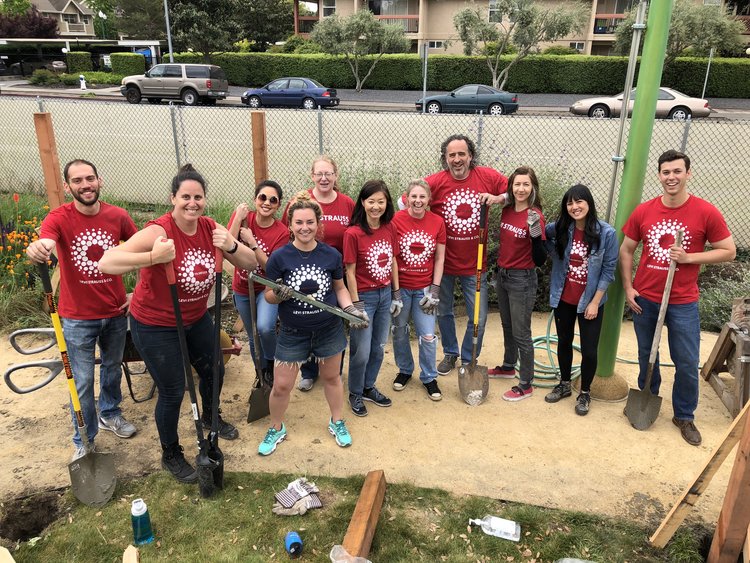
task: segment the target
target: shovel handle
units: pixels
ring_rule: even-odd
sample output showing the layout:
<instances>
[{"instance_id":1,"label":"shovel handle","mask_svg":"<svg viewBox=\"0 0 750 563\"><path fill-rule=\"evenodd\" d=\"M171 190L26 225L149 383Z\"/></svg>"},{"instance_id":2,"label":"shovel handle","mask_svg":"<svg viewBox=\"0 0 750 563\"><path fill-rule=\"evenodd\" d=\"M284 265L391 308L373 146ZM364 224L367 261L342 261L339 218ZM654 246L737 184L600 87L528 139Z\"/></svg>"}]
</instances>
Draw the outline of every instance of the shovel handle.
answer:
<instances>
[{"instance_id":1,"label":"shovel handle","mask_svg":"<svg viewBox=\"0 0 750 563\"><path fill-rule=\"evenodd\" d=\"M9 342L14 349L21 354L26 355L33 355L45 351L54 346L56 342L53 328L29 328L14 331L9 337ZM27 334L39 336L43 336L48 340L42 345L35 348L25 348L18 342L18 338Z\"/></svg>"}]
</instances>

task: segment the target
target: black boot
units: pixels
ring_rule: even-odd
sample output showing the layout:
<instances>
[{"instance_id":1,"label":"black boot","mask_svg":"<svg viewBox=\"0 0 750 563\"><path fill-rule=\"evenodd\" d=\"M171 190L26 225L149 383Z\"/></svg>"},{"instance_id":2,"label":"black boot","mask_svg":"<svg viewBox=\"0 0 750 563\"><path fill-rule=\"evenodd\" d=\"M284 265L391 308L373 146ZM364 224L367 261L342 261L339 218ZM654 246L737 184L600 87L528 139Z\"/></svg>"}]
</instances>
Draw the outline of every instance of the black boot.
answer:
<instances>
[{"instance_id":1,"label":"black boot","mask_svg":"<svg viewBox=\"0 0 750 563\"><path fill-rule=\"evenodd\" d=\"M165 470L169 471L176 480L180 482L189 484L197 482L198 476L195 470L186 460L183 454L183 449L178 443L170 446L166 446L162 444L163 451L162 458L162 466Z\"/></svg>"},{"instance_id":2,"label":"black boot","mask_svg":"<svg viewBox=\"0 0 750 563\"><path fill-rule=\"evenodd\" d=\"M219 414L218 421L218 434L220 438L227 440L236 440L239 436L238 429L233 425L223 420L220 414ZM211 427L211 411L210 406L207 410L204 406L203 414L201 420L204 429L210 431ZM219 408L219 413L222 412Z\"/></svg>"}]
</instances>

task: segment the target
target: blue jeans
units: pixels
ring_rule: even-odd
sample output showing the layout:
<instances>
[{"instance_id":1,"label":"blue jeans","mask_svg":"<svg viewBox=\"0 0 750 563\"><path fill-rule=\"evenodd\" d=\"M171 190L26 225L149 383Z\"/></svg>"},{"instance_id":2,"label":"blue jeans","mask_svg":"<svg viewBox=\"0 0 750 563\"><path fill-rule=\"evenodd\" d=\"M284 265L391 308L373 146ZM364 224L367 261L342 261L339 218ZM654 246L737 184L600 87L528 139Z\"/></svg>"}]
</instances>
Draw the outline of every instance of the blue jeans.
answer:
<instances>
[{"instance_id":1,"label":"blue jeans","mask_svg":"<svg viewBox=\"0 0 750 563\"><path fill-rule=\"evenodd\" d=\"M127 331L127 319L125 315L111 318L91 320L61 319L70 362L89 439L92 443L98 432L98 423L94 392L94 381L96 346L98 342L102 362L100 366L98 408L101 416L109 418L121 413L120 404L122 400L121 385L122 370L121 366ZM73 440L76 446L82 445L74 412L71 404L70 409L75 430Z\"/></svg>"},{"instance_id":2,"label":"blue jeans","mask_svg":"<svg viewBox=\"0 0 750 563\"><path fill-rule=\"evenodd\" d=\"M460 352L461 363L469 364L472 359L472 343L474 326L473 322L476 291L476 275L462 276L444 274L441 283L437 319L445 355L459 356L459 350L455 327L454 306L454 282L459 281L464 299L468 320ZM486 276L486 272L481 275L481 293L477 345L477 358L481 352L488 308L488 296Z\"/></svg>"},{"instance_id":3,"label":"blue jeans","mask_svg":"<svg viewBox=\"0 0 750 563\"><path fill-rule=\"evenodd\" d=\"M503 331L504 343L504 354L503 365L508 366L514 366L520 357L519 379L521 384L530 385L534 376L534 351L531 328L531 318L536 296L538 281L535 269L509 269L499 268L497 277L496 290Z\"/></svg>"},{"instance_id":4,"label":"blue jeans","mask_svg":"<svg viewBox=\"0 0 750 563\"><path fill-rule=\"evenodd\" d=\"M668 339L670 356L675 366L675 378L672 395L673 408L675 417L682 420L694 420L694 412L698 405L699 387L700 322L697 302L692 303L668 305L664 324L668 329ZM638 296L635 300L642 309L642 314L633 314L633 322L638 344L639 368L639 388L644 388L649 357L659 312L660 304ZM661 381L659 365L659 356L657 353L650 386L652 393L658 394Z\"/></svg>"},{"instance_id":5,"label":"blue jeans","mask_svg":"<svg viewBox=\"0 0 750 563\"><path fill-rule=\"evenodd\" d=\"M268 303L262 292L255 296L257 321L257 327L261 348L261 354L257 355L253 335L253 327L250 307L249 296L235 293L234 300L235 307L242 320L248 335L252 355L260 360L263 367L273 367L276 345L276 322L278 315L278 305Z\"/></svg>"},{"instance_id":6,"label":"blue jeans","mask_svg":"<svg viewBox=\"0 0 750 563\"><path fill-rule=\"evenodd\" d=\"M437 339L435 335L435 316L424 313L418 303L426 293L427 288L415 290L401 287L401 295L404 306L399 315L393 320L392 333L394 356L399 372L409 375L413 375L414 363L409 338L409 318L413 320L418 340L420 375L420 382L428 383L437 377L436 361L437 345ZM429 341L425 338L429 336Z\"/></svg>"},{"instance_id":7,"label":"blue jeans","mask_svg":"<svg viewBox=\"0 0 750 563\"><path fill-rule=\"evenodd\" d=\"M350 329L349 393L362 396L364 390L374 387L384 356L384 348L387 341L391 318L390 312L391 296L391 289L390 285L386 287L359 293L359 298L365 303L365 309L370 320L369 326L364 329Z\"/></svg>"},{"instance_id":8,"label":"blue jeans","mask_svg":"<svg viewBox=\"0 0 750 563\"><path fill-rule=\"evenodd\" d=\"M131 317L131 331L134 343L157 386L159 392L155 410L155 420L162 446L173 446L179 443L178 426L181 405L185 391L186 381L178 335L176 328L146 325ZM185 327L186 337L190 363L199 375L199 390L202 401L202 409L204 413L210 413L213 387L213 334L214 326L210 315L207 311L196 323ZM219 391L223 382L224 370L223 362L219 362Z\"/></svg>"}]
</instances>

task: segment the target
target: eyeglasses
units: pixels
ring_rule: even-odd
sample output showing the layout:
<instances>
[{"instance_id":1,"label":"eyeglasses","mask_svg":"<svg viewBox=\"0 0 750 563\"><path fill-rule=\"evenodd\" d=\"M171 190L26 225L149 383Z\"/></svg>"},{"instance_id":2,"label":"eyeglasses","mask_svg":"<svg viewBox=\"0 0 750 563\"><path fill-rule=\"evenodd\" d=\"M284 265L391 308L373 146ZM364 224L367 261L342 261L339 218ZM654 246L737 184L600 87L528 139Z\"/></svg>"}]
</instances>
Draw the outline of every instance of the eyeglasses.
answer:
<instances>
[{"instance_id":1,"label":"eyeglasses","mask_svg":"<svg viewBox=\"0 0 750 563\"><path fill-rule=\"evenodd\" d=\"M280 199L275 196L266 196L265 194L261 193L257 195L257 199L261 202L265 202L268 201L271 205L275 205L279 204Z\"/></svg>"},{"instance_id":2,"label":"eyeglasses","mask_svg":"<svg viewBox=\"0 0 750 563\"><path fill-rule=\"evenodd\" d=\"M317 172L312 174L315 178L319 179L324 178L329 179L337 175L336 174L335 172Z\"/></svg>"}]
</instances>

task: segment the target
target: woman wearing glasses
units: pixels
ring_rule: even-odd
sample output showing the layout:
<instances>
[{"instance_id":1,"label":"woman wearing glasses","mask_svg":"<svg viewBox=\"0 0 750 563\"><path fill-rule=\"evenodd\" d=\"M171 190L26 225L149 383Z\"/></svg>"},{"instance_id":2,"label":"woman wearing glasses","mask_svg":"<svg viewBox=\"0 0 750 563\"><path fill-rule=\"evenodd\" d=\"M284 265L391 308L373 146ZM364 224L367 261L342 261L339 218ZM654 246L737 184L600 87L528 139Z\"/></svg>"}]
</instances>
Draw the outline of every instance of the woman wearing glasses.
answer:
<instances>
[{"instance_id":1,"label":"woman wearing glasses","mask_svg":"<svg viewBox=\"0 0 750 563\"><path fill-rule=\"evenodd\" d=\"M279 184L272 180L265 180L258 184L255 190L255 211L251 212L247 203L240 203L230 219L229 230L232 235L248 247L255 254L258 264L253 273L265 275L264 269L269 256L275 250L285 245L289 240L289 233L285 225L275 218L282 196L282 190ZM273 366L276 343L276 324L278 305L269 303L263 297L265 286L255 283L253 293L256 304L257 328L259 335L261 350L255 350L252 335L253 326L249 300L248 270L236 268L234 274L232 285L235 306L247 331L253 355L261 361L264 382L271 383L273 379Z\"/></svg>"},{"instance_id":2,"label":"woman wearing glasses","mask_svg":"<svg viewBox=\"0 0 750 563\"><path fill-rule=\"evenodd\" d=\"M335 248L338 252L343 254L343 238L350 221L354 208L354 201L348 196L340 192L338 188L338 167L334 160L325 155L320 155L312 162L311 177L314 187L308 190L313 200L317 202L322 209L321 226L318 239ZM302 377L297 388L303 391L308 391L312 389L318 373L317 364L312 362L303 364L301 369ZM286 210L281 220L287 225L287 215Z\"/></svg>"}]
</instances>

